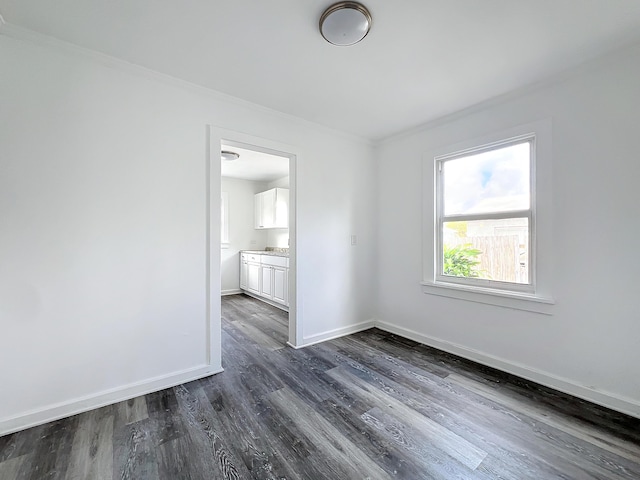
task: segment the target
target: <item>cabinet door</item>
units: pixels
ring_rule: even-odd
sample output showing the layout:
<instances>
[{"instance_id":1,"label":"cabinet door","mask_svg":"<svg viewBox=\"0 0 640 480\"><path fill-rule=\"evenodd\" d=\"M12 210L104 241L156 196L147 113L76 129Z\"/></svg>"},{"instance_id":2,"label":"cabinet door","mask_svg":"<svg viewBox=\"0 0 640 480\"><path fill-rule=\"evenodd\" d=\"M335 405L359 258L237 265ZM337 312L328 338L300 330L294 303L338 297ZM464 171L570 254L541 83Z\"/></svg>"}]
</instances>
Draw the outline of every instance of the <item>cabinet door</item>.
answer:
<instances>
[{"instance_id":1,"label":"cabinet door","mask_svg":"<svg viewBox=\"0 0 640 480\"><path fill-rule=\"evenodd\" d=\"M247 289L253 293L260 294L260 275L261 265L253 263L248 263L247 266L248 275L247 276Z\"/></svg>"},{"instance_id":2,"label":"cabinet door","mask_svg":"<svg viewBox=\"0 0 640 480\"><path fill-rule=\"evenodd\" d=\"M246 260L241 255L240 266L240 288L243 289L247 289L248 266L248 264Z\"/></svg>"},{"instance_id":3,"label":"cabinet door","mask_svg":"<svg viewBox=\"0 0 640 480\"><path fill-rule=\"evenodd\" d=\"M263 217L263 193L259 193L254 195L254 229L260 229L264 228Z\"/></svg>"},{"instance_id":4,"label":"cabinet door","mask_svg":"<svg viewBox=\"0 0 640 480\"><path fill-rule=\"evenodd\" d=\"M276 189L271 189L266 191L261 194L262 202L262 223L264 228L273 228L275 225L276 217L275 219L276 211Z\"/></svg>"},{"instance_id":5,"label":"cabinet door","mask_svg":"<svg viewBox=\"0 0 640 480\"><path fill-rule=\"evenodd\" d=\"M279 303L286 304L288 303L287 292L288 288L287 281L287 268L275 267L273 269L273 300Z\"/></svg>"},{"instance_id":6,"label":"cabinet door","mask_svg":"<svg viewBox=\"0 0 640 480\"><path fill-rule=\"evenodd\" d=\"M274 202L275 215L273 227L280 228L289 228L289 189L280 188L275 189L275 204Z\"/></svg>"},{"instance_id":7,"label":"cabinet door","mask_svg":"<svg viewBox=\"0 0 640 480\"><path fill-rule=\"evenodd\" d=\"M265 297L269 298L273 298L273 267L269 266L261 266L261 287L260 294Z\"/></svg>"}]
</instances>

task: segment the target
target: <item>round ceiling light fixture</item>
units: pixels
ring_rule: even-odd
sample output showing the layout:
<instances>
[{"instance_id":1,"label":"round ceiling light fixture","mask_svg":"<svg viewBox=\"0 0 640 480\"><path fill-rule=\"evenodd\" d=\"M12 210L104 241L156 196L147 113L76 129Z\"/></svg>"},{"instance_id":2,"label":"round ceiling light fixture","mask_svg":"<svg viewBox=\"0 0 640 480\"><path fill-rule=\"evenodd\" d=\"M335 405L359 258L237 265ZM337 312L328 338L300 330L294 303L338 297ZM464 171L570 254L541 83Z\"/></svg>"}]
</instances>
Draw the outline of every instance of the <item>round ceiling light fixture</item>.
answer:
<instances>
[{"instance_id":1,"label":"round ceiling light fixture","mask_svg":"<svg viewBox=\"0 0 640 480\"><path fill-rule=\"evenodd\" d=\"M221 150L221 159L224 161L232 161L238 159L240 155L238 153L230 151L225 150Z\"/></svg>"},{"instance_id":2,"label":"round ceiling light fixture","mask_svg":"<svg viewBox=\"0 0 640 480\"><path fill-rule=\"evenodd\" d=\"M361 3L345 1L334 4L325 10L320 19L319 28L322 35L329 43L339 46L347 46L355 44L361 41L368 33L371 27L372 19L370 12Z\"/></svg>"}]
</instances>

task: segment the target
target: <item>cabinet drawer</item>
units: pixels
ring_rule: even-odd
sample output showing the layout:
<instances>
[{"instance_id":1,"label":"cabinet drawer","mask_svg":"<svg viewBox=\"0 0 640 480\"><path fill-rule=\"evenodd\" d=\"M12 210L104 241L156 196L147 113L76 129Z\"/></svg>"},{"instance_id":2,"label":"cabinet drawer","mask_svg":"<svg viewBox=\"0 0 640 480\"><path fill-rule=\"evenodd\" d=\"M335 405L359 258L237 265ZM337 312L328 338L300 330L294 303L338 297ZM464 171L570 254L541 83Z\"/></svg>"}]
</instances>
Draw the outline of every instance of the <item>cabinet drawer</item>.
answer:
<instances>
[{"instance_id":1,"label":"cabinet drawer","mask_svg":"<svg viewBox=\"0 0 640 480\"><path fill-rule=\"evenodd\" d=\"M251 254L244 253L242 256L243 261L258 263L262 262L261 261L261 255L257 254Z\"/></svg>"},{"instance_id":2,"label":"cabinet drawer","mask_svg":"<svg viewBox=\"0 0 640 480\"><path fill-rule=\"evenodd\" d=\"M262 264L265 265L284 267L288 267L288 259L287 257L267 255L262 255Z\"/></svg>"}]
</instances>

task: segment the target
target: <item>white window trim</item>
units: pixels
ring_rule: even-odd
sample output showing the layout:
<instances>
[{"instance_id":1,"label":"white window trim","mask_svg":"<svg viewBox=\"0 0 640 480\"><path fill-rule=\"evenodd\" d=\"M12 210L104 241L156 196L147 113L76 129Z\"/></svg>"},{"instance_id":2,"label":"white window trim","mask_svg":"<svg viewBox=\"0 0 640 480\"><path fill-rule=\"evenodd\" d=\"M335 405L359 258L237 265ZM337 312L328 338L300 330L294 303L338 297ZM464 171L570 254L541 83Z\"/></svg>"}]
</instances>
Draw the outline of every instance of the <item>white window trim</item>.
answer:
<instances>
[{"instance_id":1,"label":"white window trim","mask_svg":"<svg viewBox=\"0 0 640 480\"><path fill-rule=\"evenodd\" d=\"M536 137L534 133L510 138L498 142L479 146L470 150L458 151L434 158L436 185L436 227L434 232L436 248L435 283L479 287L492 290L533 293L535 289L535 178ZM444 192L442 166L444 162L455 159L505 148L523 143L530 143L529 168L529 182L530 204L527 210L481 214L448 216L444 214ZM518 284L514 282L506 282L477 278L453 277L442 274L443 268L443 223L454 218L459 221L472 220L515 218L528 218L528 240L529 244L528 251L529 278L527 284Z\"/></svg>"},{"instance_id":2,"label":"white window trim","mask_svg":"<svg viewBox=\"0 0 640 480\"><path fill-rule=\"evenodd\" d=\"M230 243L229 242L229 199L228 192L221 192L221 248L225 249L229 248Z\"/></svg>"},{"instance_id":3,"label":"white window trim","mask_svg":"<svg viewBox=\"0 0 640 480\"><path fill-rule=\"evenodd\" d=\"M423 293L539 313L551 314L554 301L551 293L552 268L552 201L551 197L552 167L552 126L551 119L546 119L455 144L427 153L423 159L423 278L421 282ZM497 288L492 285L506 286L500 282L467 282L463 281L449 282L439 274L438 219L436 207L441 205L436 196L440 190L438 186L437 164L443 159L461 156L466 152L471 152L504 146L535 136L535 154L531 159L531 200L532 204L530 246L530 274L532 284L520 288L515 284L508 283L509 289Z\"/></svg>"}]
</instances>

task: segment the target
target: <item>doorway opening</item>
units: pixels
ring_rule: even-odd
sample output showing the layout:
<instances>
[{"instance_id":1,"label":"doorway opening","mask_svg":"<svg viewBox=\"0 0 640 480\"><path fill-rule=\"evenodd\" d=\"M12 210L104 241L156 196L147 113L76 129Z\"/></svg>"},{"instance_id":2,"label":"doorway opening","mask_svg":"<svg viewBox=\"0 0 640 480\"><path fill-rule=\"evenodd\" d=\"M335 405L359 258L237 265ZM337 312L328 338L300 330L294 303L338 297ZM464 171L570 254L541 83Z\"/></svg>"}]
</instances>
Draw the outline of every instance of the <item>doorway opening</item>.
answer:
<instances>
[{"instance_id":1,"label":"doorway opening","mask_svg":"<svg viewBox=\"0 0 640 480\"><path fill-rule=\"evenodd\" d=\"M221 162L220 167L220 276L221 296L243 294L280 310L288 320L288 344L295 347L297 334L296 315L295 222L295 167L296 155L255 141L240 141L231 137L220 137Z\"/></svg>"}]
</instances>

